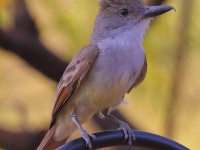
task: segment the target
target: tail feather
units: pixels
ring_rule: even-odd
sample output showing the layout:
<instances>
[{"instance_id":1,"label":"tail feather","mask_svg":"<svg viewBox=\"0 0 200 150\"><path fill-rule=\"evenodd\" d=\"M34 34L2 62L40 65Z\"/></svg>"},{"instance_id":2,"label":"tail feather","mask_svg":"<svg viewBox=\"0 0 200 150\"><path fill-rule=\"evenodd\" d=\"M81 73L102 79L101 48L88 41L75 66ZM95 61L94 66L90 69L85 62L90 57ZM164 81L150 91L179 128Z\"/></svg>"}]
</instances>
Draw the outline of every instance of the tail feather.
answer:
<instances>
[{"instance_id":1,"label":"tail feather","mask_svg":"<svg viewBox=\"0 0 200 150\"><path fill-rule=\"evenodd\" d=\"M54 126L53 125L51 129L49 129L49 130L45 136L41 143L37 149L38 150L54 150L58 147L65 143L67 139L67 138L61 141L56 141L54 138L55 131L56 127Z\"/></svg>"}]
</instances>

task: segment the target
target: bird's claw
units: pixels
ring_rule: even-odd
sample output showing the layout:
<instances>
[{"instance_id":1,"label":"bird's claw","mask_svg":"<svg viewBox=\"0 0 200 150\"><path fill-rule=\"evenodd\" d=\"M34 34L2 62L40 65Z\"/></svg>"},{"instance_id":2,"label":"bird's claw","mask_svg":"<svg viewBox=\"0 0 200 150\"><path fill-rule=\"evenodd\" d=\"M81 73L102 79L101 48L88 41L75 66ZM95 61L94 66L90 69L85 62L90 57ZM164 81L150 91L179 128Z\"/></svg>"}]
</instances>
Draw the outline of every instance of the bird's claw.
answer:
<instances>
[{"instance_id":1,"label":"bird's claw","mask_svg":"<svg viewBox=\"0 0 200 150\"><path fill-rule=\"evenodd\" d=\"M81 130L81 132L80 132L82 136L85 141L87 146L88 146L90 150L92 150L92 145L90 137L93 139L97 138L96 137L96 136L92 134L88 134L85 130Z\"/></svg>"},{"instance_id":2,"label":"bird's claw","mask_svg":"<svg viewBox=\"0 0 200 150\"><path fill-rule=\"evenodd\" d=\"M130 149L132 145L134 140L136 139L132 129L129 125L130 124L128 124L124 122L109 114L107 114L107 118L110 118L116 122L120 125L120 128L119 129L123 131L124 135L124 140L128 141L126 140L128 140L129 149Z\"/></svg>"},{"instance_id":3,"label":"bird's claw","mask_svg":"<svg viewBox=\"0 0 200 150\"><path fill-rule=\"evenodd\" d=\"M124 139L127 140L128 140L128 143L130 149L130 146L134 143L132 142L136 139L134 134L130 126L126 123L122 122L120 125L120 128L118 129L123 130L124 135Z\"/></svg>"},{"instance_id":4,"label":"bird's claw","mask_svg":"<svg viewBox=\"0 0 200 150\"><path fill-rule=\"evenodd\" d=\"M74 112L71 116L71 118L78 128L83 139L85 140L86 144L90 150L92 150L92 145L90 137L93 139L97 138L96 137L95 135L89 134L86 132L87 131L82 128L80 123L79 122L75 113Z\"/></svg>"}]
</instances>

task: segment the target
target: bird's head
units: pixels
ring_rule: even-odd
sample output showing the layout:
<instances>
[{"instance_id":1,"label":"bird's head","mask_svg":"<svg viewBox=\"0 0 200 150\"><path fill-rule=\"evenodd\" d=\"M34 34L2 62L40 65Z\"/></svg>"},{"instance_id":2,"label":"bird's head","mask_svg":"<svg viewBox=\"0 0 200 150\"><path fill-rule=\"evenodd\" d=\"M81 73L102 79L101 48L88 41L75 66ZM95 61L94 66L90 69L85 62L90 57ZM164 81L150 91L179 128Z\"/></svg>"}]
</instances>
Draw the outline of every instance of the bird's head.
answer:
<instances>
[{"instance_id":1,"label":"bird's head","mask_svg":"<svg viewBox=\"0 0 200 150\"><path fill-rule=\"evenodd\" d=\"M111 36L115 36L115 35L128 30L133 31L133 30L139 32L139 34L144 35L145 31L148 27L149 24L151 20L155 17L171 10L175 8L168 6L145 6L143 0L100 0L99 4L100 8L99 13L98 13L95 26L93 36L92 38L95 40L105 39L107 37Z\"/></svg>"}]
</instances>

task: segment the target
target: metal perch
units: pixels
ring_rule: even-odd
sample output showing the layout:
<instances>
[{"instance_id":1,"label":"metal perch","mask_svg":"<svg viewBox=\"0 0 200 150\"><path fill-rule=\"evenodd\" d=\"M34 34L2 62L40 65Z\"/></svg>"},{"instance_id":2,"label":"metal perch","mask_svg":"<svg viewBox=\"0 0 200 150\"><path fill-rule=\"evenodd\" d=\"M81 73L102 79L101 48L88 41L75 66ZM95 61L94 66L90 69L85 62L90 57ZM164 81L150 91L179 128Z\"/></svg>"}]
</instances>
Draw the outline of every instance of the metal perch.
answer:
<instances>
[{"instance_id":1,"label":"metal perch","mask_svg":"<svg viewBox=\"0 0 200 150\"><path fill-rule=\"evenodd\" d=\"M145 148L157 150L189 150L189 149L178 143L167 138L157 135L145 132L139 131L133 131L136 138L136 139L133 143L133 147L136 146L141 148ZM96 149L114 146L123 146L128 145L127 142L128 141L123 141L124 137L123 132L120 130L117 130L113 131L107 131L103 132L95 133L96 139L94 140L92 140L93 148ZM83 139L81 138L79 138L77 139L65 144L57 149L58 150L88 150L88 149L85 145L85 143Z\"/></svg>"}]
</instances>

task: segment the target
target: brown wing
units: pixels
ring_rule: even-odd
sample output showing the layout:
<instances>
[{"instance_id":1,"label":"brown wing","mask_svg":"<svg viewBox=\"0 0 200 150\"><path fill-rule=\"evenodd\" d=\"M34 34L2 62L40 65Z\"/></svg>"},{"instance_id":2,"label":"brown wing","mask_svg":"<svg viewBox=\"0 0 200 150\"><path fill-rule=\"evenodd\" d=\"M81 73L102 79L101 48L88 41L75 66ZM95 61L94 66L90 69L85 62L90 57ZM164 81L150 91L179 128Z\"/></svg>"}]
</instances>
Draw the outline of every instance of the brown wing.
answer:
<instances>
[{"instance_id":1,"label":"brown wing","mask_svg":"<svg viewBox=\"0 0 200 150\"><path fill-rule=\"evenodd\" d=\"M66 103L74 93L77 89L87 73L94 61L97 56L98 52L98 48L97 45L88 45L80 50L75 56L70 63L66 69L58 85L57 92L54 100L54 104L52 114L52 120L50 125L50 129L53 125L56 117L56 115Z\"/></svg>"},{"instance_id":2,"label":"brown wing","mask_svg":"<svg viewBox=\"0 0 200 150\"><path fill-rule=\"evenodd\" d=\"M138 76L135 81L134 83L128 91L129 94L131 90L135 87L139 85L144 79L146 75L147 69L147 65L146 56L144 62L144 63L139 75Z\"/></svg>"}]
</instances>

